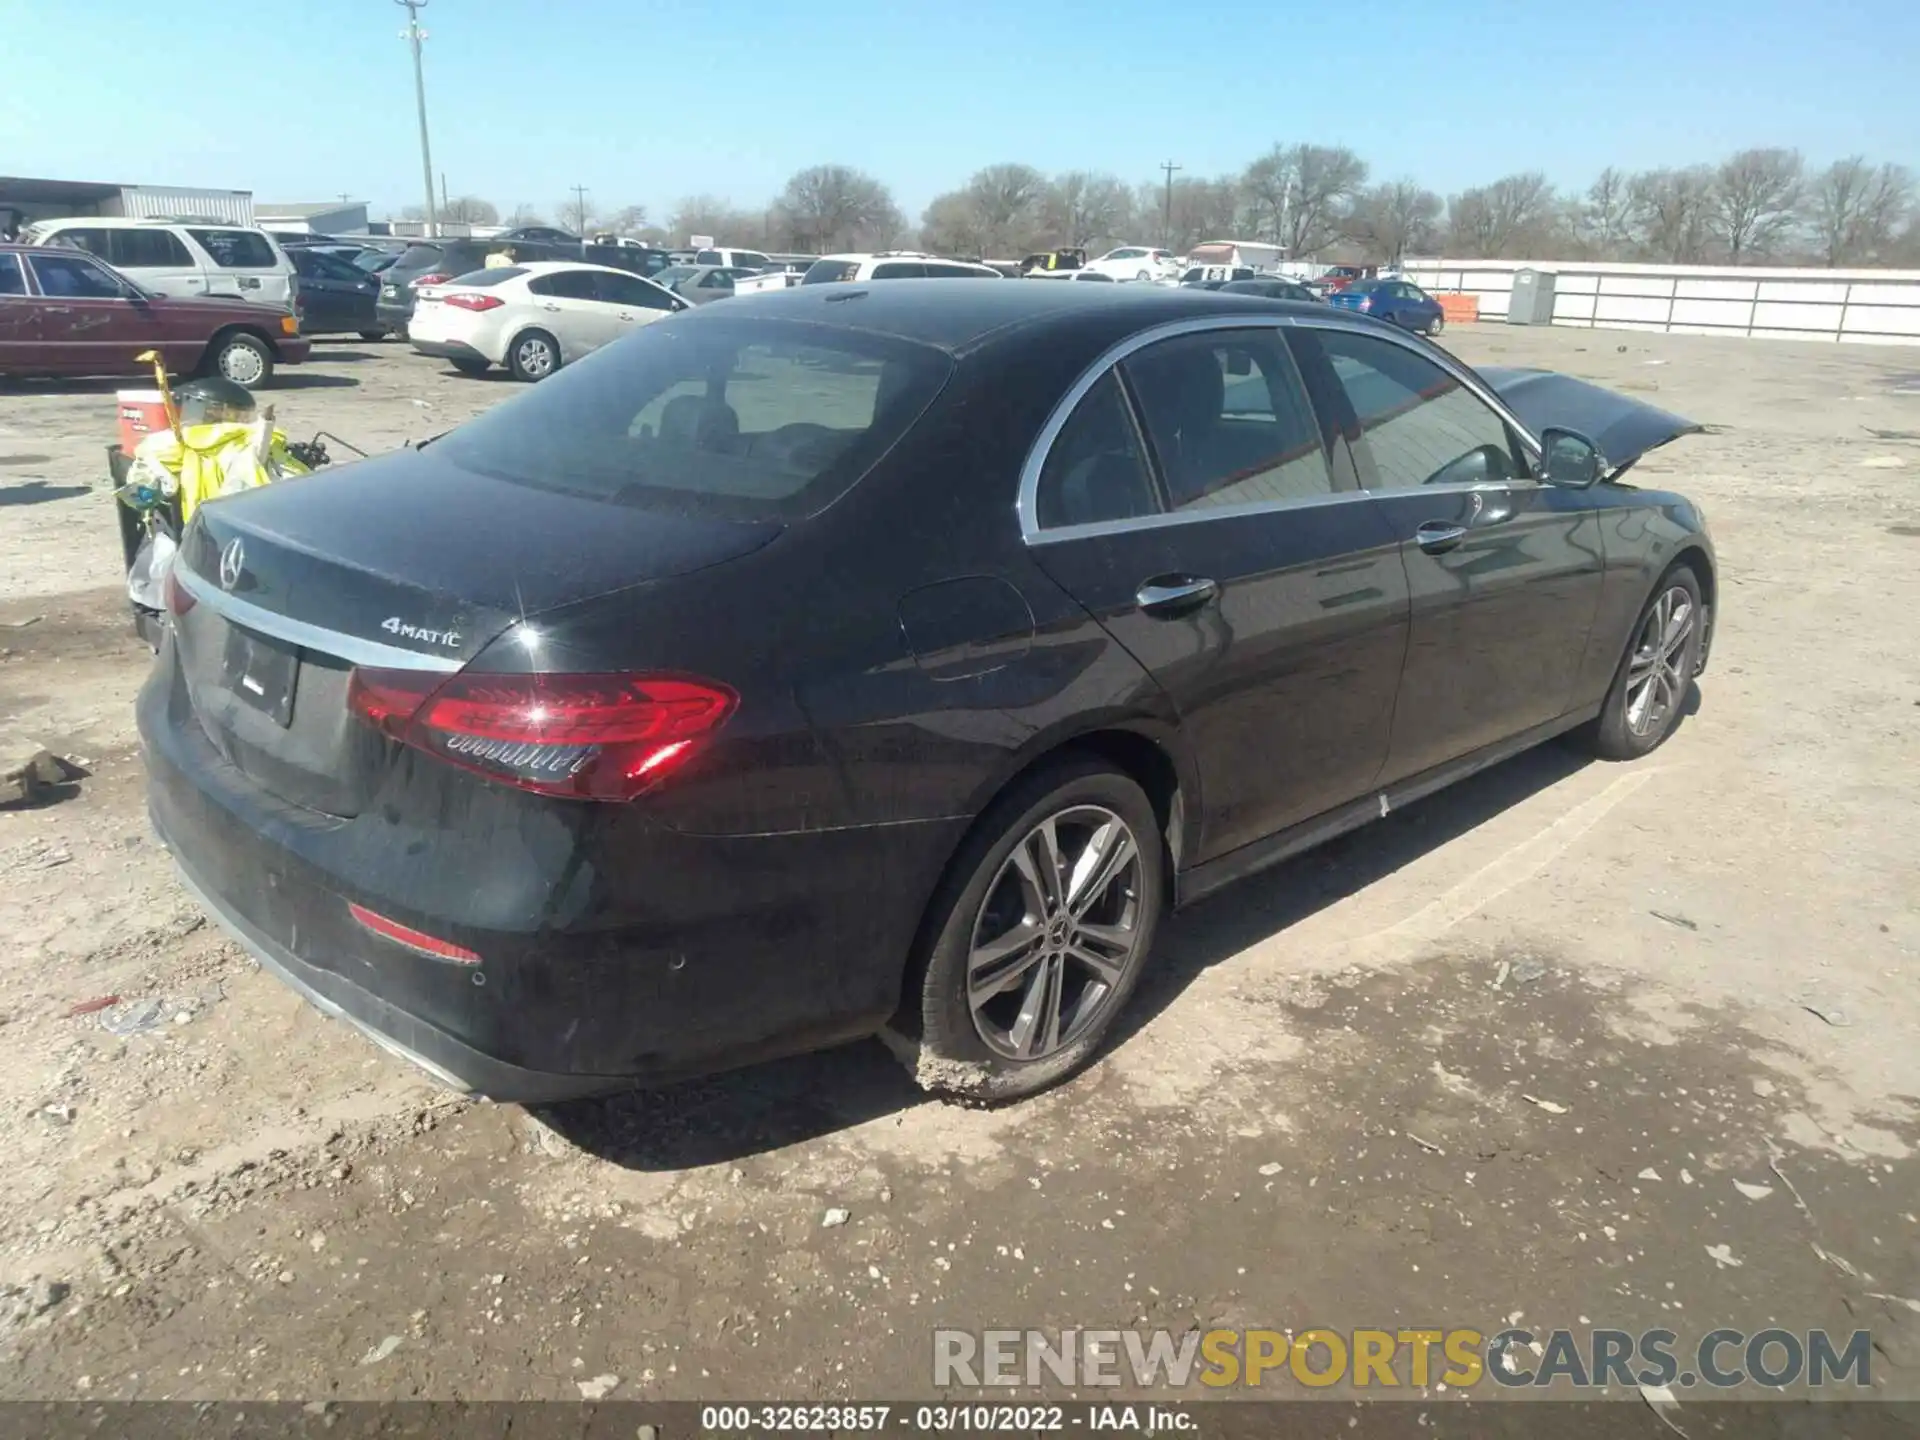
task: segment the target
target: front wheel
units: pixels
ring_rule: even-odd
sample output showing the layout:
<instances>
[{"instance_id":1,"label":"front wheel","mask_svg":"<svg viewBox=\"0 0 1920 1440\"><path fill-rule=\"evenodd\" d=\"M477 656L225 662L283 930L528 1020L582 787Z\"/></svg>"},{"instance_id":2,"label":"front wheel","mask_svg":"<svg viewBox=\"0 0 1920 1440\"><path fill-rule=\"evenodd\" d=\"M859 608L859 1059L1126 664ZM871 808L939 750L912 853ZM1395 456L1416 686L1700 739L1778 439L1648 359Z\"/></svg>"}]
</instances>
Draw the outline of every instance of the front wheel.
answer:
<instances>
[{"instance_id":1,"label":"front wheel","mask_svg":"<svg viewBox=\"0 0 1920 1440\"><path fill-rule=\"evenodd\" d=\"M215 373L251 391L263 388L271 382L274 369L273 353L264 341L253 335L245 333L233 333L218 339L208 367Z\"/></svg>"},{"instance_id":2,"label":"front wheel","mask_svg":"<svg viewBox=\"0 0 1920 1440\"><path fill-rule=\"evenodd\" d=\"M559 347L555 338L542 330L528 330L514 340L508 352L508 368L517 380L530 383L544 379L560 367L561 359Z\"/></svg>"},{"instance_id":3,"label":"front wheel","mask_svg":"<svg viewBox=\"0 0 1920 1440\"><path fill-rule=\"evenodd\" d=\"M1150 272L1146 270L1140 270L1134 279L1139 282L1145 282L1150 281L1152 277Z\"/></svg>"},{"instance_id":4,"label":"front wheel","mask_svg":"<svg viewBox=\"0 0 1920 1440\"><path fill-rule=\"evenodd\" d=\"M1445 317L1443 313L1434 316L1426 329L1426 334L1430 337L1438 337L1445 330Z\"/></svg>"},{"instance_id":5,"label":"front wheel","mask_svg":"<svg viewBox=\"0 0 1920 1440\"><path fill-rule=\"evenodd\" d=\"M995 802L968 838L935 900L923 965L885 1038L924 1088L950 1097L988 1103L1024 1098L1056 1084L1090 1060L1135 987L1152 947L1166 895L1166 851L1154 806L1132 778L1090 757L1038 771Z\"/></svg>"},{"instance_id":6,"label":"front wheel","mask_svg":"<svg viewBox=\"0 0 1920 1440\"><path fill-rule=\"evenodd\" d=\"M1689 696L1702 638L1703 607L1698 578L1684 563L1669 570L1658 583L1638 619L1591 736L1592 748L1602 759L1623 760L1639 758L1661 745L1676 727Z\"/></svg>"}]
</instances>

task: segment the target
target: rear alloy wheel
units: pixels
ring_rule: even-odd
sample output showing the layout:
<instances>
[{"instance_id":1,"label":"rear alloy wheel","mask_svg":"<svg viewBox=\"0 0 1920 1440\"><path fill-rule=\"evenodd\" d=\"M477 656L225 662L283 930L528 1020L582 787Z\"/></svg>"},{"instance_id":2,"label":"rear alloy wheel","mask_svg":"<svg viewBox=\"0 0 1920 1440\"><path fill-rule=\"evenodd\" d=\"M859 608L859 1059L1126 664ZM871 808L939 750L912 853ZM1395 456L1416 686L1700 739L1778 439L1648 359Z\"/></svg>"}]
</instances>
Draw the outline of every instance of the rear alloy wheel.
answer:
<instances>
[{"instance_id":1,"label":"rear alloy wheel","mask_svg":"<svg viewBox=\"0 0 1920 1440\"><path fill-rule=\"evenodd\" d=\"M274 368L273 354L264 341L246 333L235 333L222 338L212 359L212 369L221 376L249 390L259 389L270 383Z\"/></svg>"},{"instance_id":2,"label":"rear alloy wheel","mask_svg":"<svg viewBox=\"0 0 1920 1440\"><path fill-rule=\"evenodd\" d=\"M1137 273L1135 279L1139 282L1148 282L1152 278L1150 272L1146 270L1142 270Z\"/></svg>"},{"instance_id":3,"label":"rear alloy wheel","mask_svg":"<svg viewBox=\"0 0 1920 1440\"><path fill-rule=\"evenodd\" d=\"M937 925L916 992L911 986L887 1039L925 1088L960 1099L991 1102L1023 1098L1061 1081L1089 1060L1136 985L1154 940L1166 889L1164 840L1152 805L1133 779L1088 757L1040 771L996 802L960 852L934 908Z\"/></svg>"},{"instance_id":4,"label":"rear alloy wheel","mask_svg":"<svg viewBox=\"0 0 1920 1440\"><path fill-rule=\"evenodd\" d=\"M1633 759L1651 752L1671 734L1685 708L1696 666L1702 634L1703 608L1698 580L1690 568L1679 564L1664 575L1641 612L1593 733L1593 748L1604 759Z\"/></svg>"},{"instance_id":5,"label":"rear alloy wheel","mask_svg":"<svg viewBox=\"0 0 1920 1440\"><path fill-rule=\"evenodd\" d=\"M546 332L539 330L530 330L517 337L510 348L508 356L508 367L516 379L530 383L544 379L561 366L560 353L556 340Z\"/></svg>"},{"instance_id":6,"label":"rear alloy wheel","mask_svg":"<svg viewBox=\"0 0 1920 1440\"><path fill-rule=\"evenodd\" d=\"M1445 330L1445 319L1444 314L1434 316L1426 330L1426 334L1430 337L1438 337Z\"/></svg>"}]
</instances>

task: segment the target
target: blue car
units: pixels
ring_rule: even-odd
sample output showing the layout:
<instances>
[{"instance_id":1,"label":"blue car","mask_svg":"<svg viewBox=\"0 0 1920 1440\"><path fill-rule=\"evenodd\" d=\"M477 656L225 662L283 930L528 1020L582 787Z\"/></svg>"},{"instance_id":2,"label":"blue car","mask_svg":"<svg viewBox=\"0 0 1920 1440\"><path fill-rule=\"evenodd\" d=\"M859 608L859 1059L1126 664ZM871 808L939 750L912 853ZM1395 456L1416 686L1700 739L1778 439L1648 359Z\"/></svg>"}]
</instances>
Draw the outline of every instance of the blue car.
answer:
<instances>
[{"instance_id":1,"label":"blue car","mask_svg":"<svg viewBox=\"0 0 1920 1440\"><path fill-rule=\"evenodd\" d=\"M1336 308L1359 311L1421 334L1436 337L1444 328L1444 315L1438 302L1417 286L1404 280L1358 280L1342 290L1333 291L1327 297L1327 303Z\"/></svg>"}]
</instances>

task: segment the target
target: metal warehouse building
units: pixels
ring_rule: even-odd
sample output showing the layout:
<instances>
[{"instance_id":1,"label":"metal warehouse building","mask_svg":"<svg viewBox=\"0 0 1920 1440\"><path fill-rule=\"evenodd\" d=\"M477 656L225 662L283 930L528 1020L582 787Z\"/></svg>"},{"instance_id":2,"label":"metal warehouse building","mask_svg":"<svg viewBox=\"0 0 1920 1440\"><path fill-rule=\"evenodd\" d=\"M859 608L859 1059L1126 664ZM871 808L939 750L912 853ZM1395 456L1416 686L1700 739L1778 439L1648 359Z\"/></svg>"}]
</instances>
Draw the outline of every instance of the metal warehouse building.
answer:
<instances>
[{"instance_id":1,"label":"metal warehouse building","mask_svg":"<svg viewBox=\"0 0 1920 1440\"><path fill-rule=\"evenodd\" d=\"M0 234L10 234L32 221L79 216L121 216L137 218L191 218L226 224L253 225L254 207L251 191L97 183L0 176Z\"/></svg>"}]
</instances>

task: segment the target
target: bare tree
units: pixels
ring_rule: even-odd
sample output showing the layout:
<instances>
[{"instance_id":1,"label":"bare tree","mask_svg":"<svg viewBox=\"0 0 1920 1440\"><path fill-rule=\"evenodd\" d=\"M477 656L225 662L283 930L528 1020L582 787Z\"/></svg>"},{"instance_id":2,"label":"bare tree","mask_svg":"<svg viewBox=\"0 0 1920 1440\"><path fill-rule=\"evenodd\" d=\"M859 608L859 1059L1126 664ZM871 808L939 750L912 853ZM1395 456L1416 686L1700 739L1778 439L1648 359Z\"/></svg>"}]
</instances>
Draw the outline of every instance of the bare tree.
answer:
<instances>
[{"instance_id":1,"label":"bare tree","mask_svg":"<svg viewBox=\"0 0 1920 1440\"><path fill-rule=\"evenodd\" d=\"M1370 258L1397 265L1408 252L1432 247L1437 223L1443 207L1440 197L1409 178L1383 183L1361 193L1354 203L1348 226L1350 236L1364 246Z\"/></svg>"},{"instance_id":2,"label":"bare tree","mask_svg":"<svg viewBox=\"0 0 1920 1440\"><path fill-rule=\"evenodd\" d=\"M807 168L792 176L775 203L776 222L792 246L815 253L891 244L904 230L904 221L886 186L862 172L843 165L829 164Z\"/></svg>"},{"instance_id":3,"label":"bare tree","mask_svg":"<svg viewBox=\"0 0 1920 1440\"><path fill-rule=\"evenodd\" d=\"M1125 241L1133 216L1132 197L1124 182L1112 175L1076 171L1057 176L1050 186L1043 210L1046 231L1066 245L1092 247L1096 242Z\"/></svg>"},{"instance_id":4,"label":"bare tree","mask_svg":"<svg viewBox=\"0 0 1920 1440\"><path fill-rule=\"evenodd\" d=\"M1557 198L1545 176L1535 171L1504 177L1487 186L1468 189L1448 201L1448 248L1456 253L1477 258L1495 258L1539 247L1550 239L1558 209Z\"/></svg>"},{"instance_id":5,"label":"bare tree","mask_svg":"<svg viewBox=\"0 0 1920 1440\"><path fill-rule=\"evenodd\" d=\"M1239 185L1236 177L1222 177L1211 180L1200 178L1181 178L1174 181L1169 192L1161 183L1148 182L1139 187L1136 199L1136 222L1142 229L1161 230L1165 218L1165 246L1182 254L1195 244L1210 239L1229 238L1238 214ZM1170 193L1170 215L1162 216Z\"/></svg>"},{"instance_id":6,"label":"bare tree","mask_svg":"<svg viewBox=\"0 0 1920 1440\"><path fill-rule=\"evenodd\" d=\"M1595 180L1575 206L1571 219L1575 236L1599 258L1618 259L1632 241L1633 208L1628 176L1616 167L1607 167Z\"/></svg>"},{"instance_id":7,"label":"bare tree","mask_svg":"<svg viewBox=\"0 0 1920 1440\"><path fill-rule=\"evenodd\" d=\"M985 235L971 197L964 191L951 191L936 197L923 213L920 241L922 248L933 252L957 256L986 253Z\"/></svg>"},{"instance_id":8,"label":"bare tree","mask_svg":"<svg viewBox=\"0 0 1920 1440\"><path fill-rule=\"evenodd\" d=\"M677 243L689 244L693 235L712 236L718 243L732 245L750 239L762 244L767 243L767 214L763 211L750 211L734 205L725 198L703 194L681 198L663 228Z\"/></svg>"},{"instance_id":9,"label":"bare tree","mask_svg":"<svg viewBox=\"0 0 1920 1440\"><path fill-rule=\"evenodd\" d=\"M537 208L521 201L504 221L508 227L513 228L538 225L543 226L548 223L543 212Z\"/></svg>"},{"instance_id":10,"label":"bare tree","mask_svg":"<svg viewBox=\"0 0 1920 1440\"><path fill-rule=\"evenodd\" d=\"M586 226L579 232L583 235L598 233L609 233L635 238L648 228L647 207L635 204L604 212L596 212L588 215Z\"/></svg>"},{"instance_id":11,"label":"bare tree","mask_svg":"<svg viewBox=\"0 0 1920 1440\"><path fill-rule=\"evenodd\" d=\"M1315 254L1344 234L1350 206L1366 182L1369 166L1347 147L1300 144L1275 147L1243 171L1237 187L1255 221L1294 257Z\"/></svg>"},{"instance_id":12,"label":"bare tree","mask_svg":"<svg viewBox=\"0 0 1920 1440\"><path fill-rule=\"evenodd\" d=\"M1887 163L1875 167L1858 155L1834 163L1814 181L1807 213L1823 260L1831 267L1867 263L1891 248L1897 228L1913 202L1914 180L1906 167Z\"/></svg>"},{"instance_id":13,"label":"bare tree","mask_svg":"<svg viewBox=\"0 0 1920 1440\"><path fill-rule=\"evenodd\" d=\"M1038 238L1044 226L1042 211L1048 188L1046 178L1036 168L1020 163L1000 163L979 170L969 180L963 192L973 210L979 233L979 253L999 253L1023 249Z\"/></svg>"},{"instance_id":14,"label":"bare tree","mask_svg":"<svg viewBox=\"0 0 1920 1440\"><path fill-rule=\"evenodd\" d=\"M1705 166L1643 172L1630 177L1629 191L1638 247L1648 258L1661 262L1687 264L1702 262L1710 245L1714 198L1715 174Z\"/></svg>"},{"instance_id":15,"label":"bare tree","mask_svg":"<svg viewBox=\"0 0 1920 1440\"><path fill-rule=\"evenodd\" d=\"M1768 255L1793 227L1801 190L1802 162L1799 152L1777 148L1744 149L1720 164L1715 174L1711 200L1711 222L1714 235L1724 245L1730 264Z\"/></svg>"}]
</instances>

